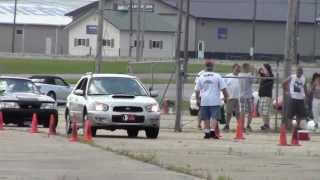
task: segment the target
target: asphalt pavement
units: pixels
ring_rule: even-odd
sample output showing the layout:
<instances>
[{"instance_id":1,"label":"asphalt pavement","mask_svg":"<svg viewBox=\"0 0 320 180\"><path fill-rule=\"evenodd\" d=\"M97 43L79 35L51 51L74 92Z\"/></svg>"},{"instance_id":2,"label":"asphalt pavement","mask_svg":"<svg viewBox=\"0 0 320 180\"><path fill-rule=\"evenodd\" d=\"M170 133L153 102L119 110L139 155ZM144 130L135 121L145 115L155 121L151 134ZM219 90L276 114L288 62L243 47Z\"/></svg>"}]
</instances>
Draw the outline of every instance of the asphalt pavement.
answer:
<instances>
[{"instance_id":1,"label":"asphalt pavement","mask_svg":"<svg viewBox=\"0 0 320 180\"><path fill-rule=\"evenodd\" d=\"M69 142L66 137L58 136L54 136L48 137L46 133L31 134L24 128L10 128L6 127L5 131L0 131L0 179L3 180L90 180L100 180L104 179L121 180L127 179L134 180L192 180L198 178L166 170L159 167L134 160L86 144ZM47 128L40 131L46 132Z\"/></svg>"}]
</instances>

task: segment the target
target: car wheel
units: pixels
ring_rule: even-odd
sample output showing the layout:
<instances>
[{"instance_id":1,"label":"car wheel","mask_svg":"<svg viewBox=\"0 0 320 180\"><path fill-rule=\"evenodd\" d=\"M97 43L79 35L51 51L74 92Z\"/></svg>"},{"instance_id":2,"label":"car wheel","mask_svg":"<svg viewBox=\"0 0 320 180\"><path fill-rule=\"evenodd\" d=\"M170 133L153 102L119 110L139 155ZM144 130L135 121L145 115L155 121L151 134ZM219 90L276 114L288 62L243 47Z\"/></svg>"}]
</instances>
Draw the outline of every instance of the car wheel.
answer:
<instances>
[{"instance_id":1,"label":"car wheel","mask_svg":"<svg viewBox=\"0 0 320 180\"><path fill-rule=\"evenodd\" d=\"M189 108L190 115L193 116L197 116L199 111L197 110L196 110Z\"/></svg>"},{"instance_id":2,"label":"car wheel","mask_svg":"<svg viewBox=\"0 0 320 180\"><path fill-rule=\"evenodd\" d=\"M159 127L148 127L150 128L146 128L145 130L147 138L154 139L156 139L158 137L159 131Z\"/></svg>"},{"instance_id":3,"label":"car wheel","mask_svg":"<svg viewBox=\"0 0 320 180\"><path fill-rule=\"evenodd\" d=\"M138 136L139 130L138 129L130 128L131 129L127 129L127 131L128 137L132 138L136 138Z\"/></svg>"},{"instance_id":4,"label":"car wheel","mask_svg":"<svg viewBox=\"0 0 320 180\"><path fill-rule=\"evenodd\" d=\"M56 100L56 94L54 92L50 92L46 95L52 98L52 100L53 98L55 102Z\"/></svg>"},{"instance_id":5,"label":"car wheel","mask_svg":"<svg viewBox=\"0 0 320 180\"><path fill-rule=\"evenodd\" d=\"M66 127L66 133L67 135L71 134L72 130L71 122L71 118L69 113L67 113L66 116L66 124L65 129Z\"/></svg>"}]
</instances>

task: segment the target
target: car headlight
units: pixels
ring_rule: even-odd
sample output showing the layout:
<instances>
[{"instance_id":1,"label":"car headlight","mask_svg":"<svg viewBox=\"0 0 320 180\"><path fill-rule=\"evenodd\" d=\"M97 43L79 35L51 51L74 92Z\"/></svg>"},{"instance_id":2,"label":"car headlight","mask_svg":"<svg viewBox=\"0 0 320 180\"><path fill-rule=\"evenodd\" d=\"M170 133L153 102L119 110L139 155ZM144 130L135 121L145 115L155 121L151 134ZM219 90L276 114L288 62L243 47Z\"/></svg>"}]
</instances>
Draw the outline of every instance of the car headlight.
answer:
<instances>
[{"instance_id":1,"label":"car headlight","mask_svg":"<svg viewBox=\"0 0 320 180\"><path fill-rule=\"evenodd\" d=\"M152 104L147 106L146 105L146 110L149 112L159 112L159 105L157 104Z\"/></svg>"},{"instance_id":2,"label":"car headlight","mask_svg":"<svg viewBox=\"0 0 320 180\"><path fill-rule=\"evenodd\" d=\"M96 103L95 106L95 110L98 111L108 111L109 110L109 106L106 104L100 103Z\"/></svg>"},{"instance_id":3,"label":"car headlight","mask_svg":"<svg viewBox=\"0 0 320 180\"><path fill-rule=\"evenodd\" d=\"M0 108L15 109L16 109L20 108L18 104L19 103L13 102L1 102L0 104Z\"/></svg>"},{"instance_id":4,"label":"car headlight","mask_svg":"<svg viewBox=\"0 0 320 180\"><path fill-rule=\"evenodd\" d=\"M56 103L42 103L40 109L56 109L57 107Z\"/></svg>"}]
</instances>

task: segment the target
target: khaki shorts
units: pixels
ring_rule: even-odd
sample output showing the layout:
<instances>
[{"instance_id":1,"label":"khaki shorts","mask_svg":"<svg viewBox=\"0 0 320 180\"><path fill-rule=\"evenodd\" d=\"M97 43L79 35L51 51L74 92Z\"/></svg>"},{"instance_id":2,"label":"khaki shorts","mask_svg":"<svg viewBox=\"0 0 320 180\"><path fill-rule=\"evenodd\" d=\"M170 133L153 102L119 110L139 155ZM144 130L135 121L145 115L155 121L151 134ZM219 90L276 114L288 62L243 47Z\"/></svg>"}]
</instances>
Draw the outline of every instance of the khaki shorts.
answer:
<instances>
[{"instance_id":1,"label":"khaki shorts","mask_svg":"<svg viewBox=\"0 0 320 180\"><path fill-rule=\"evenodd\" d=\"M240 104L239 99L229 99L227 103L226 108L227 114L231 114L235 113L235 116L238 116L240 112Z\"/></svg>"}]
</instances>

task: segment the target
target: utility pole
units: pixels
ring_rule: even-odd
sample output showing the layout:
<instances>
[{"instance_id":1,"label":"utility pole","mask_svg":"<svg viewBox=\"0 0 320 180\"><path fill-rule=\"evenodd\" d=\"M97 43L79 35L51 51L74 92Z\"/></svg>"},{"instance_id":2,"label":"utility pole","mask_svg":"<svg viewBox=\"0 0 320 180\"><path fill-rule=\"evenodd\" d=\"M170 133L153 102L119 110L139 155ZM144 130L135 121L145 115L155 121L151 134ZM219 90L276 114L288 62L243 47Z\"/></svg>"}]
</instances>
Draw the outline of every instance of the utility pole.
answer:
<instances>
[{"instance_id":1,"label":"utility pole","mask_svg":"<svg viewBox=\"0 0 320 180\"><path fill-rule=\"evenodd\" d=\"M139 54L141 59L143 60L144 54L144 48L145 44L144 41L145 25L145 4L143 4L142 10L142 14L141 29L141 37L140 50L140 54Z\"/></svg>"},{"instance_id":2,"label":"utility pole","mask_svg":"<svg viewBox=\"0 0 320 180\"><path fill-rule=\"evenodd\" d=\"M133 30L133 2L134 1L130 0L129 8L130 20L130 26L129 41L129 57L132 57L132 46Z\"/></svg>"},{"instance_id":3,"label":"utility pole","mask_svg":"<svg viewBox=\"0 0 320 180\"><path fill-rule=\"evenodd\" d=\"M289 0L288 3L288 14L286 28L285 39L285 43L284 62L284 75L283 79L287 79L291 73L291 68L292 62L295 58L297 54L294 54L294 44L296 41L294 40L295 36L295 29L296 27L295 22L297 10L298 2L298 0ZM289 98L285 91L283 91L284 103L283 114L283 123L287 123L287 119L288 105L289 105L288 100Z\"/></svg>"},{"instance_id":4,"label":"utility pole","mask_svg":"<svg viewBox=\"0 0 320 180\"><path fill-rule=\"evenodd\" d=\"M137 39L136 43L137 41L136 46L136 60L137 62L140 61L140 54L141 50L140 52L141 44L141 0L138 0L138 5L137 9L138 13L137 18Z\"/></svg>"},{"instance_id":5,"label":"utility pole","mask_svg":"<svg viewBox=\"0 0 320 180\"><path fill-rule=\"evenodd\" d=\"M15 0L14 7L14 17L13 21L12 36L11 51L13 53L15 53L15 43L16 35L15 37L16 33L16 24L17 8L17 0Z\"/></svg>"},{"instance_id":6,"label":"utility pole","mask_svg":"<svg viewBox=\"0 0 320 180\"><path fill-rule=\"evenodd\" d=\"M189 27L190 21L189 23L190 17L190 0L186 0L187 4L186 5L186 10L185 25L185 29L184 46L184 60L183 71L184 69L183 84L186 81L187 77L188 69L189 53Z\"/></svg>"},{"instance_id":7,"label":"utility pole","mask_svg":"<svg viewBox=\"0 0 320 180\"><path fill-rule=\"evenodd\" d=\"M177 24L176 41L176 52L175 56L176 64L176 113L175 130L176 132L180 132L182 131L181 126L181 114L182 94L182 87L181 68L180 52L181 48L181 35L182 23L183 5L183 1L185 0L178 0L179 3L177 7L178 7L178 17L177 15L178 20Z\"/></svg>"},{"instance_id":8,"label":"utility pole","mask_svg":"<svg viewBox=\"0 0 320 180\"><path fill-rule=\"evenodd\" d=\"M254 1L253 6L253 10L252 25L252 44L250 50L250 54L252 62L255 58L255 41L256 37L255 39L256 31L256 20L257 4L257 0L252 0Z\"/></svg>"},{"instance_id":9,"label":"utility pole","mask_svg":"<svg viewBox=\"0 0 320 180\"><path fill-rule=\"evenodd\" d=\"M300 13L300 0L297 0L297 4L295 8L295 14L294 18L295 17L294 21L295 25L294 32L294 36L293 41L294 41L293 45L294 47L293 49L294 53L293 51L294 57L293 62L297 64L299 63L299 58L298 56L299 52L298 48L299 38L299 29Z\"/></svg>"},{"instance_id":10,"label":"utility pole","mask_svg":"<svg viewBox=\"0 0 320 180\"><path fill-rule=\"evenodd\" d=\"M99 3L98 18L98 22L97 31L98 29L97 36L97 43L96 56L95 73L100 73L101 71L102 56L103 40L103 22L104 4L104 0L100 0Z\"/></svg>"},{"instance_id":11,"label":"utility pole","mask_svg":"<svg viewBox=\"0 0 320 180\"><path fill-rule=\"evenodd\" d=\"M317 37L317 25L318 9L318 0L314 0L314 18L313 33L313 43L312 56L312 60L315 61L316 59L316 49L317 43L316 45L317 39L316 41Z\"/></svg>"}]
</instances>

